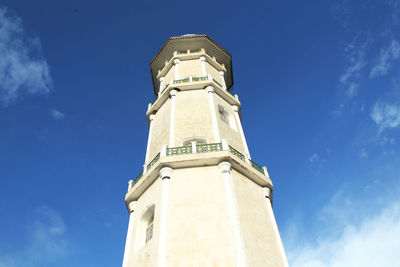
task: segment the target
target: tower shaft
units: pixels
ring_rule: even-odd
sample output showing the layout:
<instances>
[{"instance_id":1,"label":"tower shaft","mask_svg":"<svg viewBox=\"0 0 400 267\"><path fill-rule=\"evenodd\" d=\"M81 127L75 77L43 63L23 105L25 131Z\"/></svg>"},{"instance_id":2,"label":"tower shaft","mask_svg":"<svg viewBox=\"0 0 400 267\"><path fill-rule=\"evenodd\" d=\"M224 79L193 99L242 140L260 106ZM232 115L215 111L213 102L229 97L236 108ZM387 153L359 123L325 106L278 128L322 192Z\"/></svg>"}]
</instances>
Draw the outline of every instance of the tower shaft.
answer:
<instances>
[{"instance_id":1,"label":"tower shaft","mask_svg":"<svg viewBox=\"0 0 400 267\"><path fill-rule=\"evenodd\" d=\"M229 91L233 83L231 57L229 53L205 35L185 35L178 37L171 37L150 64L154 88L157 98L148 108L149 134L143 171L134 181L130 181L125 200L130 214L123 266L284 266L288 266L285 254L271 205L273 187L266 168L258 166L251 158L241 123L240 112L241 105L237 96L233 96Z\"/></svg>"}]
</instances>

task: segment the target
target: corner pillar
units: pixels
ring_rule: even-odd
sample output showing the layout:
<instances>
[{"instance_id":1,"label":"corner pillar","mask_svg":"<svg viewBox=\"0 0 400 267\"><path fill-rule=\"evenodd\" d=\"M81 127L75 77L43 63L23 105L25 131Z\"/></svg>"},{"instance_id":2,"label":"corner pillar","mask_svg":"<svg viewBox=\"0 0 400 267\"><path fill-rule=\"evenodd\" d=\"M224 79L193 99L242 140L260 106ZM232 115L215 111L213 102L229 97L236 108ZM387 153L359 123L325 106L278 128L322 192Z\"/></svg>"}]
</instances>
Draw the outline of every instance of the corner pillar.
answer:
<instances>
[{"instance_id":1,"label":"corner pillar","mask_svg":"<svg viewBox=\"0 0 400 267\"><path fill-rule=\"evenodd\" d=\"M232 106L234 113L235 119L238 126L242 142L242 144L244 148L246 156L250 159L252 159L251 158L248 147L247 143L242 126L241 120L239 114L239 107L235 105L232 105Z\"/></svg>"},{"instance_id":2,"label":"corner pillar","mask_svg":"<svg viewBox=\"0 0 400 267\"><path fill-rule=\"evenodd\" d=\"M216 110L214 98L214 88L211 86L207 86L206 89L208 94L209 104L211 115L212 124L213 128L215 143L217 143L221 142L220 137L219 129L218 126Z\"/></svg>"},{"instance_id":3,"label":"corner pillar","mask_svg":"<svg viewBox=\"0 0 400 267\"><path fill-rule=\"evenodd\" d=\"M219 72L221 77L222 83L223 90L224 88L226 90L227 89L225 80L224 75L224 71L221 71Z\"/></svg>"},{"instance_id":4,"label":"corner pillar","mask_svg":"<svg viewBox=\"0 0 400 267\"><path fill-rule=\"evenodd\" d=\"M145 160L145 165L147 165L149 159L150 149L151 141L153 121L155 117L154 113L149 116L149 132L147 144Z\"/></svg>"},{"instance_id":5,"label":"corner pillar","mask_svg":"<svg viewBox=\"0 0 400 267\"><path fill-rule=\"evenodd\" d=\"M268 188L269 187L264 187L263 190L266 200L266 205L268 216L269 219L272 226L275 238L276 243L278 244L280 255L281 260L284 267L289 267L289 266L286 254L283 245L277 225L273 211L272 206L272 189Z\"/></svg>"},{"instance_id":6,"label":"corner pillar","mask_svg":"<svg viewBox=\"0 0 400 267\"><path fill-rule=\"evenodd\" d=\"M133 201L128 204L128 210L130 214L129 219L129 221L127 235L123 260L123 267L127 267L128 259L133 252L133 234L134 214L135 209L136 211L137 201Z\"/></svg>"},{"instance_id":7,"label":"corner pillar","mask_svg":"<svg viewBox=\"0 0 400 267\"><path fill-rule=\"evenodd\" d=\"M165 167L160 170L159 174L162 181L161 190L160 213L159 235L158 250L157 267L163 267L167 266L166 261L166 255L167 235L168 215L170 186L170 179L173 171L170 167Z\"/></svg>"},{"instance_id":8,"label":"corner pillar","mask_svg":"<svg viewBox=\"0 0 400 267\"><path fill-rule=\"evenodd\" d=\"M206 58L205 56L201 56L200 58L202 71L203 76L207 76L206 67Z\"/></svg>"},{"instance_id":9,"label":"corner pillar","mask_svg":"<svg viewBox=\"0 0 400 267\"><path fill-rule=\"evenodd\" d=\"M180 59L174 59L173 63L174 65L174 79L177 80L179 79L179 67Z\"/></svg>"},{"instance_id":10,"label":"corner pillar","mask_svg":"<svg viewBox=\"0 0 400 267\"><path fill-rule=\"evenodd\" d=\"M159 80L160 84L159 82L159 87L158 96L160 96L162 92L162 91L164 88L164 77L160 77Z\"/></svg>"},{"instance_id":11,"label":"corner pillar","mask_svg":"<svg viewBox=\"0 0 400 267\"><path fill-rule=\"evenodd\" d=\"M174 147L174 142L175 116L175 100L177 92L176 90L171 90L170 93L171 102L170 115L170 125L169 138L169 142L168 146L170 147Z\"/></svg>"},{"instance_id":12,"label":"corner pillar","mask_svg":"<svg viewBox=\"0 0 400 267\"><path fill-rule=\"evenodd\" d=\"M233 236L235 245L237 264L238 267L246 267L247 263L245 250L244 243L241 232L236 197L234 189L231 175L231 171L232 167L231 163L224 161L219 164L218 166L221 172L224 184L226 197L228 206L228 210L232 229L233 229Z\"/></svg>"}]
</instances>

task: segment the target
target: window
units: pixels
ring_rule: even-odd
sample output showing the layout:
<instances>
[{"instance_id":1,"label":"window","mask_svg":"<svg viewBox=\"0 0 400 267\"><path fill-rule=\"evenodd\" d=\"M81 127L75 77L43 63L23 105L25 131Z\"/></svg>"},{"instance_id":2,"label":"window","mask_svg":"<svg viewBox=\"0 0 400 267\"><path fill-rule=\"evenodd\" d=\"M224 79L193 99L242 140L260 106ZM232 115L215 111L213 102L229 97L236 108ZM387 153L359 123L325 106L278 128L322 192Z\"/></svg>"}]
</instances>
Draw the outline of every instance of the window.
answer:
<instances>
[{"instance_id":1,"label":"window","mask_svg":"<svg viewBox=\"0 0 400 267\"><path fill-rule=\"evenodd\" d=\"M229 113L223 106L219 105L218 106L218 110L220 119L231 128L236 131L237 131L235 120L235 119L232 114Z\"/></svg>"},{"instance_id":2,"label":"window","mask_svg":"<svg viewBox=\"0 0 400 267\"><path fill-rule=\"evenodd\" d=\"M138 227L136 231L135 246L134 250L137 251L151 241L153 237L154 221L154 217L155 205L150 205L152 206L148 207L140 218L138 222Z\"/></svg>"},{"instance_id":3,"label":"window","mask_svg":"<svg viewBox=\"0 0 400 267\"><path fill-rule=\"evenodd\" d=\"M206 138L202 137L189 137L191 138L186 138L183 143L183 146L190 146L192 142L196 142L197 145L206 144L208 143L208 140Z\"/></svg>"},{"instance_id":4,"label":"window","mask_svg":"<svg viewBox=\"0 0 400 267\"><path fill-rule=\"evenodd\" d=\"M153 213L151 218L147 221L146 230L146 243L150 240L152 239L153 235L153 227L154 217L154 213Z\"/></svg>"}]
</instances>

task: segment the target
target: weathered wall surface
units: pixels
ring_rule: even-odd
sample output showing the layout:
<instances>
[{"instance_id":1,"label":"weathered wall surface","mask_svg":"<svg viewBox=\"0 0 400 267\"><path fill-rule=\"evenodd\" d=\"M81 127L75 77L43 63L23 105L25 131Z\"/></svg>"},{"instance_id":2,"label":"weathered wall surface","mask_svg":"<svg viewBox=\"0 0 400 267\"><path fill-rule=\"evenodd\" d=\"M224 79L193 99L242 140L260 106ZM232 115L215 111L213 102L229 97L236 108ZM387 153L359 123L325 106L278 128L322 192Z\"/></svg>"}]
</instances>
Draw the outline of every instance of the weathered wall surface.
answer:
<instances>
[{"instance_id":1,"label":"weathered wall surface","mask_svg":"<svg viewBox=\"0 0 400 267\"><path fill-rule=\"evenodd\" d=\"M133 249L134 251L130 253L130 258L128 258L128 262L127 266L131 267L138 266L156 266L157 254L157 245L159 233L158 229L159 221L159 212L161 192L161 179L157 179L141 196L138 200L137 205L134 216L133 238L134 242ZM153 236L151 240L146 243L138 239L143 238L143 234L145 234L146 229L140 228L140 222L145 212L153 205L155 206L154 217ZM140 230L143 233L139 233Z\"/></svg>"},{"instance_id":2,"label":"weathered wall surface","mask_svg":"<svg viewBox=\"0 0 400 267\"><path fill-rule=\"evenodd\" d=\"M233 169L232 175L237 201L242 234L245 246L248 262L248 266L277 267L284 266L281 257L276 235L275 235L271 221L272 218L269 218L267 210L266 199L263 193L262 188L238 172Z\"/></svg>"},{"instance_id":3,"label":"weathered wall surface","mask_svg":"<svg viewBox=\"0 0 400 267\"><path fill-rule=\"evenodd\" d=\"M232 231L230 224L227 207L227 202L223 183L219 168L215 165L210 167L204 167L190 168L174 170L171 180L171 187L168 229L168 266L235 266L235 254L232 237Z\"/></svg>"}]
</instances>

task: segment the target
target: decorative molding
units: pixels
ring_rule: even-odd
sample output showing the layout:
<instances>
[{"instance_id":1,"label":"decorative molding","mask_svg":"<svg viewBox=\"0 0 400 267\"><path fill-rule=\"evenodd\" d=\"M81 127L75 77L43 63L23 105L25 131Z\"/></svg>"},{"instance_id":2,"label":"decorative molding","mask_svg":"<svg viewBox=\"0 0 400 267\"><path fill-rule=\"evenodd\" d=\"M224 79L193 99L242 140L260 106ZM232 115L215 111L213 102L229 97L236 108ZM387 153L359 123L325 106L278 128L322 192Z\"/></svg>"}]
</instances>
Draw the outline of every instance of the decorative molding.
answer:
<instances>
[{"instance_id":1,"label":"decorative molding","mask_svg":"<svg viewBox=\"0 0 400 267\"><path fill-rule=\"evenodd\" d=\"M221 173L225 173L228 172L229 174L232 168L232 166L230 162L224 161L222 162L219 164L218 163L219 170L220 168Z\"/></svg>"},{"instance_id":2,"label":"decorative molding","mask_svg":"<svg viewBox=\"0 0 400 267\"><path fill-rule=\"evenodd\" d=\"M135 211L137 207L137 201L131 201L128 205L128 209L129 213L131 213Z\"/></svg>"},{"instance_id":3,"label":"decorative molding","mask_svg":"<svg viewBox=\"0 0 400 267\"><path fill-rule=\"evenodd\" d=\"M169 167L163 167L159 172L161 180L162 179L166 178L170 179L171 175L172 175L173 169Z\"/></svg>"}]
</instances>

